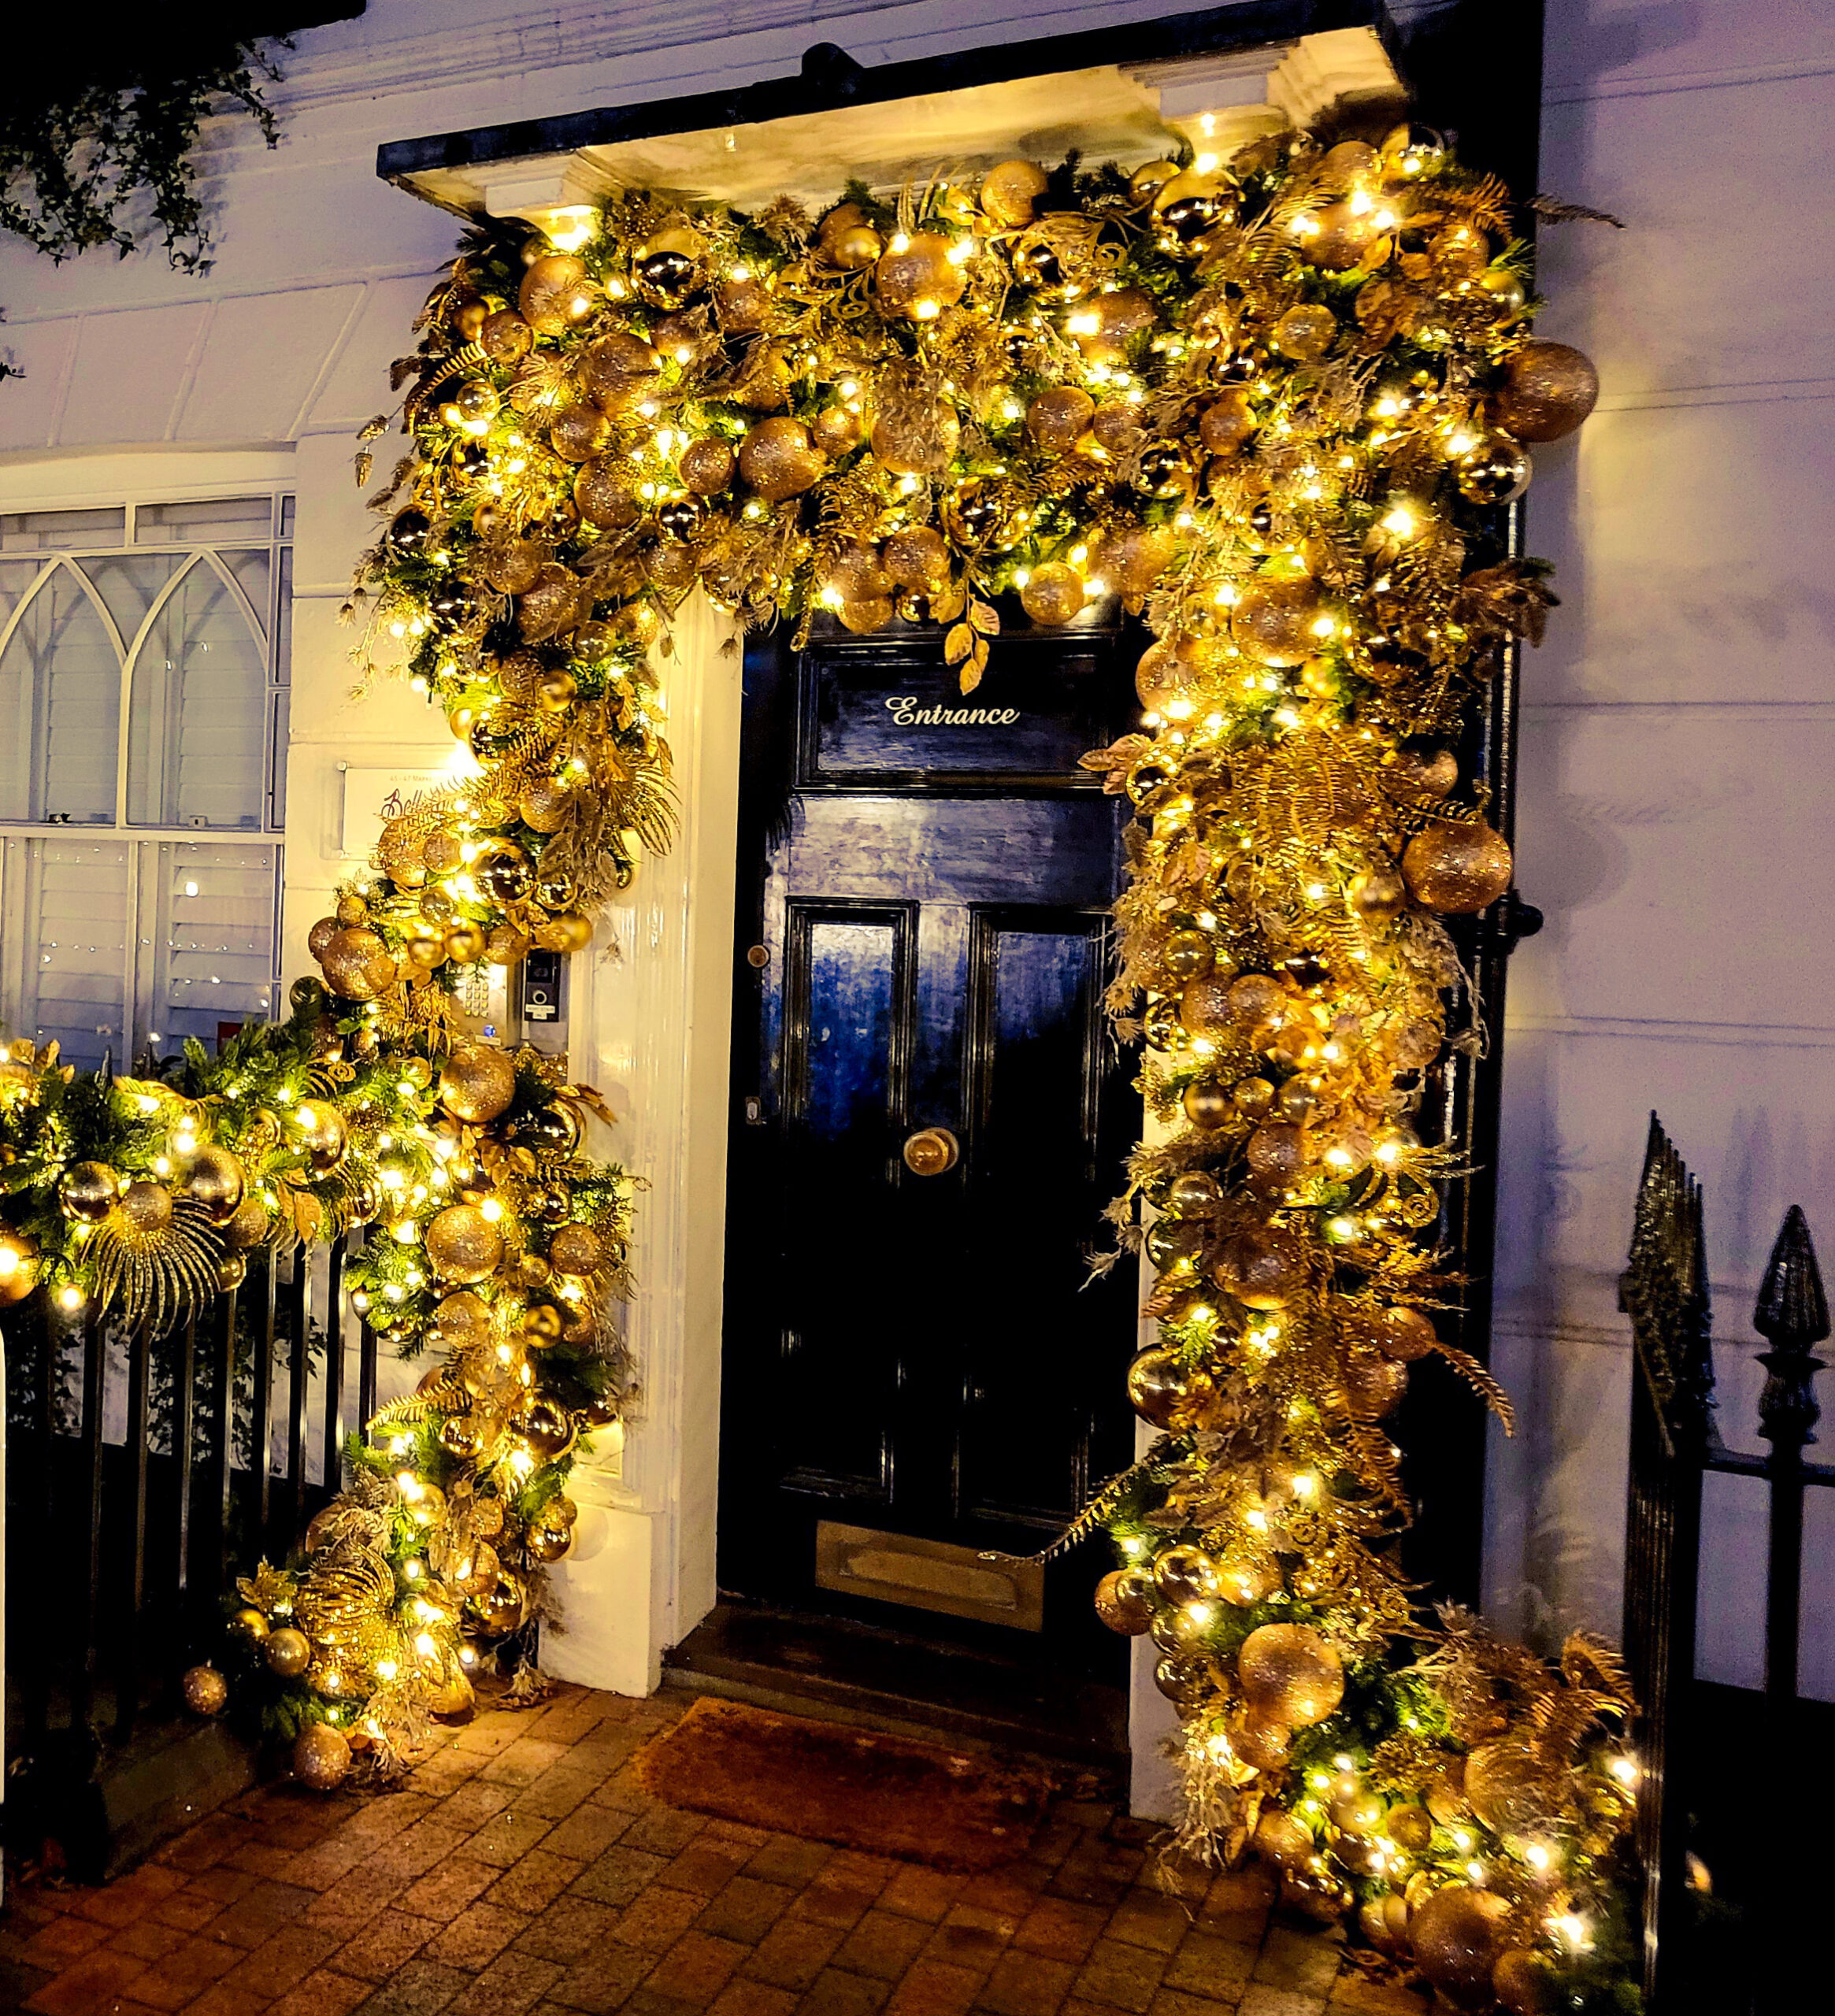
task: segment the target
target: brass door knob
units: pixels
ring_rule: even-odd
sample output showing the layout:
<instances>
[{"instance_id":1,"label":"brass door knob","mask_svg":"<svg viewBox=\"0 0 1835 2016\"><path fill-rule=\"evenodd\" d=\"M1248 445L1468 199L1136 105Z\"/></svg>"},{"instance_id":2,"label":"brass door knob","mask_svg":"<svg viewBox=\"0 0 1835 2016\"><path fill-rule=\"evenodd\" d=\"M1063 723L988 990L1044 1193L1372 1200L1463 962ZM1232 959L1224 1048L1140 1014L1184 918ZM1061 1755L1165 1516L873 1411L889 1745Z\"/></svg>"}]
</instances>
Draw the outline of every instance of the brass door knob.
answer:
<instances>
[{"instance_id":1,"label":"brass door knob","mask_svg":"<svg viewBox=\"0 0 1835 2016\"><path fill-rule=\"evenodd\" d=\"M931 1177L943 1173L954 1167L959 1159L960 1150L956 1137L947 1128L933 1126L914 1133L904 1144L903 1153L906 1165L916 1176Z\"/></svg>"}]
</instances>

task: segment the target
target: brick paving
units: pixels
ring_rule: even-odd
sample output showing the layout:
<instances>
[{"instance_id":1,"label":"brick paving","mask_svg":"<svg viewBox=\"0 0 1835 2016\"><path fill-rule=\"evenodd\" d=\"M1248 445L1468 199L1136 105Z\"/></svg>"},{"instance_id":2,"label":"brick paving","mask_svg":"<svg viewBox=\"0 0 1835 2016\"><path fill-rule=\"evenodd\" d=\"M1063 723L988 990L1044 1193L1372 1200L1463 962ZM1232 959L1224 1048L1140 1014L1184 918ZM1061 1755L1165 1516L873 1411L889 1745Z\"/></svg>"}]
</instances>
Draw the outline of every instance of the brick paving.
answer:
<instances>
[{"instance_id":1,"label":"brick paving","mask_svg":"<svg viewBox=\"0 0 1835 2016\"><path fill-rule=\"evenodd\" d=\"M318 1796L284 1783L259 1790L207 1819L128 1877L96 1890L35 1882L12 1888L0 1923L0 2006L46 2016L1422 2016L1423 1999L1341 1966L1334 1937L1271 1914L1268 1881L1259 1872L1185 1877L1169 1894L1151 1830L1088 1799L1059 1799L1023 1860L972 1878L705 1817L658 1802L636 1784L630 1757L687 1706L563 1688L536 1712L491 1712L443 1738L399 1791Z\"/></svg>"}]
</instances>

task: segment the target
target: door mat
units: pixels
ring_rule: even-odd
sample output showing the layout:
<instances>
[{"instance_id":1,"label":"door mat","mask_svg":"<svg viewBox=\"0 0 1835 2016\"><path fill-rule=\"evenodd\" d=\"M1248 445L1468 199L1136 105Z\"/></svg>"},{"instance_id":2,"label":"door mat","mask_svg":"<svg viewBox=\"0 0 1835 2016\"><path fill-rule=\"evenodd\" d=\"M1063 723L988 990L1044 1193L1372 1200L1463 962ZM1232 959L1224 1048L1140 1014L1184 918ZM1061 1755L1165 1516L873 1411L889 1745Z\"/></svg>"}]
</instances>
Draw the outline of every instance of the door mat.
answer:
<instances>
[{"instance_id":1,"label":"door mat","mask_svg":"<svg viewBox=\"0 0 1835 2016\"><path fill-rule=\"evenodd\" d=\"M1044 1778L926 1744L833 1723L791 1717L736 1702L702 1696L675 1725L648 1744L634 1759L639 1781L654 1796L675 1805L745 1824L877 1854L899 1857L954 1873L977 1873L1018 1858L1029 1846L1041 1817L1048 1787Z\"/></svg>"}]
</instances>

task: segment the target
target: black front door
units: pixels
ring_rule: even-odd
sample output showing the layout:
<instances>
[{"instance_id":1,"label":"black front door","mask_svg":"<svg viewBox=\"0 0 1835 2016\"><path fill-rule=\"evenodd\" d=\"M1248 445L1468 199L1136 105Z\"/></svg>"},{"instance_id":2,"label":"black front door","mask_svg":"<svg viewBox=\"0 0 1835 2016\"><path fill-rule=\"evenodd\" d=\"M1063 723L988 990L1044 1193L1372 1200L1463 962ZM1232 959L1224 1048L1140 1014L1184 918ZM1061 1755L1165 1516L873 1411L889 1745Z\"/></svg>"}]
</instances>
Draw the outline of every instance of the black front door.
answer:
<instances>
[{"instance_id":1,"label":"black front door","mask_svg":"<svg viewBox=\"0 0 1835 2016\"><path fill-rule=\"evenodd\" d=\"M836 630L798 653L769 640L747 653L720 1520L720 1581L730 1594L843 1614L1110 1672L1117 1642L1092 1627L1088 1563L1017 1572L977 1557L1036 1554L1133 1451L1122 1375L1133 1343L1133 1269L1090 1286L1088 1261L1140 1111L1103 1016L1110 906L1119 887L1121 808L1076 761L1118 732L1129 691L1120 639L1102 631L1018 634L999 641L981 688L964 699L932 632L856 640Z\"/></svg>"}]
</instances>

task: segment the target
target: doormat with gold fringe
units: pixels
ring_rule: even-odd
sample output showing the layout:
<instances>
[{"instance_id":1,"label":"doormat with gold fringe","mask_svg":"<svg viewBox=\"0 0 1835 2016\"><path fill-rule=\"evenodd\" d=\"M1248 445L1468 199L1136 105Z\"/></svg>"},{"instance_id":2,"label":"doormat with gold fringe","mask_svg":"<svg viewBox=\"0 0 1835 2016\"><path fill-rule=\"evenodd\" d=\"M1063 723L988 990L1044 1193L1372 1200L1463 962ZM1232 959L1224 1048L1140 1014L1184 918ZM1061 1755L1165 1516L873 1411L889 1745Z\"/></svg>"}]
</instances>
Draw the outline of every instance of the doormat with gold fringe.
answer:
<instances>
[{"instance_id":1,"label":"doormat with gold fringe","mask_svg":"<svg viewBox=\"0 0 1835 2016\"><path fill-rule=\"evenodd\" d=\"M634 1760L639 1783L665 1803L743 1823L877 1854L899 1857L954 1873L979 1873L1015 1858L1028 1847L1041 1817L1047 1789L1044 1779L933 1745L837 1724L794 1718L736 1702L702 1696L673 1726L647 1744Z\"/></svg>"}]
</instances>

